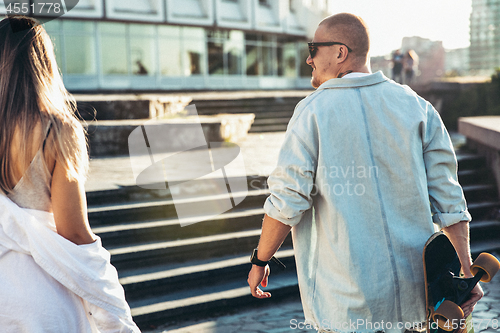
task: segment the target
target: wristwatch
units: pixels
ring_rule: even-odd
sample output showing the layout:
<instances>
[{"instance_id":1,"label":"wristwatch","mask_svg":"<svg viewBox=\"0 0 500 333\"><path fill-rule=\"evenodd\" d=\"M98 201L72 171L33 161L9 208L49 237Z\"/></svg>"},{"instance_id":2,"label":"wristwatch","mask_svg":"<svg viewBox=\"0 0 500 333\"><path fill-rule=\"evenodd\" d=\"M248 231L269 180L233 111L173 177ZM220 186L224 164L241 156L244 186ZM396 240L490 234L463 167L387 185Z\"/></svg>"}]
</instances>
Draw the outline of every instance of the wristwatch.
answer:
<instances>
[{"instance_id":1,"label":"wristwatch","mask_svg":"<svg viewBox=\"0 0 500 333\"><path fill-rule=\"evenodd\" d=\"M264 266L268 265L269 261L262 261L258 259L257 254L258 254L258 250L259 249L255 248L252 253L250 261L251 263L261 267L266 267ZM285 269L286 267L281 261L274 256L269 260L274 262L282 267L282 269Z\"/></svg>"}]
</instances>

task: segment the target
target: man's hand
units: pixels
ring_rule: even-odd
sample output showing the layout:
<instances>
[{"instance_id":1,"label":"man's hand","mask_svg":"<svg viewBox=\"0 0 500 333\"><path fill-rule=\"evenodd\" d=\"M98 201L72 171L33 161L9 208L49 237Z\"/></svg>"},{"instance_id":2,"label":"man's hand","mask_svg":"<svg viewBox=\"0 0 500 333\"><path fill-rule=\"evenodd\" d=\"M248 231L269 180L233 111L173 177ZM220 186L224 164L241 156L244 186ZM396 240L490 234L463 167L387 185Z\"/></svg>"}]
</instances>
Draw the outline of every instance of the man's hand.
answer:
<instances>
[{"instance_id":1,"label":"man's hand","mask_svg":"<svg viewBox=\"0 0 500 333\"><path fill-rule=\"evenodd\" d=\"M478 283L472 290L469 297L464 303L460 305L464 313L464 318L467 318L472 312L477 302L483 297L484 293L481 287Z\"/></svg>"},{"instance_id":2,"label":"man's hand","mask_svg":"<svg viewBox=\"0 0 500 333\"><path fill-rule=\"evenodd\" d=\"M247 281L249 285L251 290L252 296L263 299L263 298L267 298L271 297L271 293L262 291L259 287L259 283L263 287L267 287L268 282L268 278L270 274L270 269L269 265L262 267L256 265L252 265L252 268L249 273Z\"/></svg>"}]
</instances>

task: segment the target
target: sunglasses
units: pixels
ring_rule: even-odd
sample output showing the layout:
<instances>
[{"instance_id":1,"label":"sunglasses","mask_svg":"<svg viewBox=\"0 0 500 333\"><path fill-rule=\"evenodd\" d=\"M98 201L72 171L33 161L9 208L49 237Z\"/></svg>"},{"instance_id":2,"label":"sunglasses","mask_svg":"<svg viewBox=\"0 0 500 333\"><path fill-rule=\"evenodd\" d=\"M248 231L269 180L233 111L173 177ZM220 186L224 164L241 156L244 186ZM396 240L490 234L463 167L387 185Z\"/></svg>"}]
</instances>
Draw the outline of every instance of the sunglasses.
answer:
<instances>
[{"instance_id":1,"label":"sunglasses","mask_svg":"<svg viewBox=\"0 0 500 333\"><path fill-rule=\"evenodd\" d=\"M311 58L314 58L319 46L324 46L341 45L346 46L346 47L350 53L353 50L346 45L346 44L338 42L308 42L309 53Z\"/></svg>"}]
</instances>

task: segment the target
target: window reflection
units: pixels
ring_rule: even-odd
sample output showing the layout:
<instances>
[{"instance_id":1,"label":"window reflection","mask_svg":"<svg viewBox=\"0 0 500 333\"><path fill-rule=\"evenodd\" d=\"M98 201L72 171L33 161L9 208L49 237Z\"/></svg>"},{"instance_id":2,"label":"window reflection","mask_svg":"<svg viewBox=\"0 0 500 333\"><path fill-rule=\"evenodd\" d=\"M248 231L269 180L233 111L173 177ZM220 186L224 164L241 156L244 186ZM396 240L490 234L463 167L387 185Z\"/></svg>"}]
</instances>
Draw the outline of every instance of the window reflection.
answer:
<instances>
[{"instance_id":1,"label":"window reflection","mask_svg":"<svg viewBox=\"0 0 500 333\"><path fill-rule=\"evenodd\" d=\"M268 46L264 46L263 48L262 46L262 55L263 75L265 75L270 76L274 74L274 67L275 61L273 51L273 47Z\"/></svg>"},{"instance_id":2,"label":"window reflection","mask_svg":"<svg viewBox=\"0 0 500 333\"><path fill-rule=\"evenodd\" d=\"M125 36L101 36L101 52L102 70L104 75L128 74L126 40Z\"/></svg>"},{"instance_id":3,"label":"window reflection","mask_svg":"<svg viewBox=\"0 0 500 333\"><path fill-rule=\"evenodd\" d=\"M244 36L243 32L239 31L231 31L229 35L229 39L225 43L225 51L224 51L227 55L227 70L228 74L233 75L242 75L242 64L244 45Z\"/></svg>"},{"instance_id":4,"label":"window reflection","mask_svg":"<svg viewBox=\"0 0 500 333\"><path fill-rule=\"evenodd\" d=\"M155 59L154 55L155 45L154 39L149 37L131 37L130 40L130 53L132 73L136 75L155 75Z\"/></svg>"},{"instance_id":5,"label":"window reflection","mask_svg":"<svg viewBox=\"0 0 500 333\"><path fill-rule=\"evenodd\" d=\"M64 73L83 75L133 75L154 76L158 73L163 76L174 77L197 75L228 75L275 76L293 78L298 76L311 77L311 68L305 63L308 53L306 44L290 37L272 34L246 33L239 30L209 29L209 28L111 22L95 22L74 20L54 21L45 24L54 43L57 60Z\"/></svg>"},{"instance_id":6,"label":"window reflection","mask_svg":"<svg viewBox=\"0 0 500 333\"><path fill-rule=\"evenodd\" d=\"M204 40L184 40L184 75L188 76L203 73L203 56L205 52L205 44Z\"/></svg>"},{"instance_id":7,"label":"window reflection","mask_svg":"<svg viewBox=\"0 0 500 333\"><path fill-rule=\"evenodd\" d=\"M183 27L182 32L183 48L184 50L183 55L184 75L186 76L203 74L205 71L204 64L206 51L205 38L205 29L201 28Z\"/></svg>"},{"instance_id":8,"label":"window reflection","mask_svg":"<svg viewBox=\"0 0 500 333\"><path fill-rule=\"evenodd\" d=\"M309 55L307 44L303 43L300 43L299 59L299 68L300 76L303 77L311 77L312 73L312 68L306 62L306 60Z\"/></svg>"},{"instance_id":9,"label":"window reflection","mask_svg":"<svg viewBox=\"0 0 500 333\"><path fill-rule=\"evenodd\" d=\"M284 69L283 71L283 75L287 77L295 77L296 75L296 65L297 59L296 44L294 43L286 43L283 48L283 65Z\"/></svg>"},{"instance_id":10,"label":"window reflection","mask_svg":"<svg viewBox=\"0 0 500 333\"><path fill-rule=\"evenodd\" d=\"M94 57L95 51L95 42L93 36L75 35L67 35L64 42L65 50L66 73L71 74L84 74L91 75L96 74L95 61ZM82 53L82 49L86 51Z\"/></svg>"},{"instance_id":11,"label":"window reflection","mask_svg":"<svg viewBox=\"0 0 500 333\"><path fill-rule=\"evenodd\" d=\"M208 45L208 74L224 74L224 61L223 44L220 42L208 42L207 47Z\"/></svg>"},{"instance_id":12,"label":"window reflection","mask_svg":"<svg viewBox=\"0 0 500 333\"><path fill-rule=\"evenodd\" d=\"M248 45L247 43L246 48L246 74L249 75L258 75L260 74L259 65L259 59L260 47L256 45Z\"/></svg>"},{"instance_id":13,"label":"window reflection","mask_svg":"<svg viewBox=\"0 0 500 333\"><path fill-rule=\"evenodd\" d=\"M181 49L181 44L179 38L160 37L159 46L159 56L160 62L161 74L167 76L182 76Z\"/></svg>"}]
</instances>

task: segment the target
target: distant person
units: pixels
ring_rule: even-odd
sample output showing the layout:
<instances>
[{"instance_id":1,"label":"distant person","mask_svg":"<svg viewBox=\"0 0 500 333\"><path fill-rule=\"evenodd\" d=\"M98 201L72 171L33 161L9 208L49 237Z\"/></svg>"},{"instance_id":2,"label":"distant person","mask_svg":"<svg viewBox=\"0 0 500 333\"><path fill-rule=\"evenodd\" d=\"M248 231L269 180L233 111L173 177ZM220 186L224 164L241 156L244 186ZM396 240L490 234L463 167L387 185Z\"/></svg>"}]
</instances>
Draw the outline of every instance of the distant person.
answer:
<instances>
[{"instance_id":1,"label":"distant person","mask_svg":"<svg viewBox=\"0 0 500 333\"><path fill-rule=\"evenodd\" d=\"M393 53L392 60L392 79L398 83L402 83L403 57L403 55L399 49Z\"/></svg>"},{"instance_id":2,"label":"distant person","mask_svg":"<svg viewBox=\"0 0 500 333\"><path fill-rule=\"evenodd\" d=\"M134 323L115 269L109 262L109 252L102 248L100 240L91 230L88 222L84 183L88 166L88 156L84 129L74 114L76 104L65 88L58 69L51 40L42 26L34 19L22 16L13 16L0 21L0 182L0 332L70 333L95 332L140 332Z\"/></svg>"},{"instance_id":3,"label":"distant person","mask_svg":"<svg viewBox=\"0 0 500 333\"><path fill-rule=\"evenodd\" d=\"M140 75L146 75L148 74L148 70L146 68L142 63L141 60L137 60L136 63L138 67L138 69L135 74Z\"/></svg>"},{"instance_id":4,"label":"distant person","mask_svg":"<svg viewBox=\"0 0 500 333\"><path fill-rule=\"evenodd\" d=\"M415 72L418 67L418 60L419 60L418 56L414 50L411 49L406 52L403 62L404 72L404 84L409 85L413 82L415 74Z\"/></svg>"},{"instance_id":5,"label":"distant person","mask_svg":"<svg viewBox=\"0 0 500 333\"><path fill-rule=\"evenodd\" d=\"M326 17L319 25L309 46L309 56L305 62L313 68L311 83L316 90L298 104L288 125L276 168L268 179L270 194L264 205L265 212L260 240L251 258L252 266L247 279L253 297L264 299L270 297L270 293L258 287L267 287L270 271L269 262L291 230L299 287L306 321L323 332L371 332L402 333L407 329L420 330L426 319L426 309L422 253L425 243L438 227L447 234L457 251L465 277L472 277L468 229L470 218L462 189L457 180L457 162L450 138L435 108L411 90L385 77L382 72L371 73L369 62L370 41L367 26L361 18L345 13ZM475 285L470 298L461 305L466 317L483 294L480 285Z\"/></svg>"}]
</instances>

